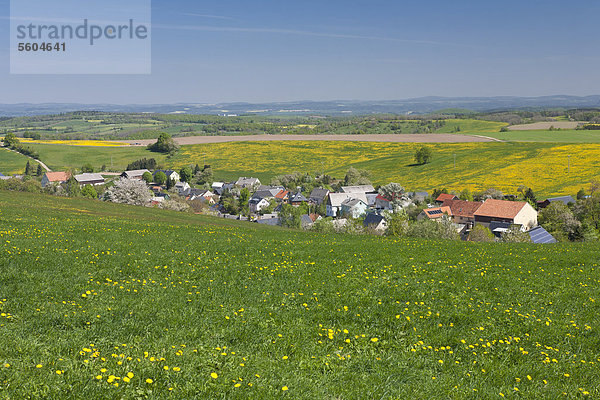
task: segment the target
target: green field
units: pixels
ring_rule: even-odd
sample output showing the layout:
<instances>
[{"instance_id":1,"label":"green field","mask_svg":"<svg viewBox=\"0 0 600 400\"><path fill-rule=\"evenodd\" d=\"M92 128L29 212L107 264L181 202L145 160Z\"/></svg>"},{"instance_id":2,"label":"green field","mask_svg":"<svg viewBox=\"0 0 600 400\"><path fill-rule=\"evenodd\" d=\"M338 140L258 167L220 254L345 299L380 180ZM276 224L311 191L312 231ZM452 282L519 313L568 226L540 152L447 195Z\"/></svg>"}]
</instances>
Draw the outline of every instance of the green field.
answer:
<instances>
[{"instance_id":1,"label":"green field","mask_svg":"<svg viewBox=\"0 0 600 400\"><path fill-rule=\"evenodd\" d=\"M586 130L560 130L556 131L540 130L525 130L527 131L491 132L485 133L481 135L507 141L540 142L569 143L600 143L600 131Z\"/></svg>"},{"instance_id":2,"label":"green field","mask_svg":"<svg viewBox=\"0 0 600 400\"><path fill-rule=\"evenodd\" d=\"M0 148L0 173L5 175L14 174L21 174L25 169L26 163L31 160L27 157L18 153L10 151L4 148ZM33 161L30 162L34 163Z\"/></svg>"},{"instance_id":3,"label":"green field","mask_svg":"<svg viewBox=\"0 0 600 400\"><path fill-rule=\"evenodd\" d=\"M426 399L437 398L599 398L600 354L598 279L599 245L587 243L542 246L394 240L374 237L324 235L268 228L181 213L30 194L0 192L0 398L107 398L111 399L164 398L342 398Z\"/></svg>"},{"instance_id":4,"label":"green field","mask_svg":"<svg viewBox=\"0 0 600 400\"><path fill-rule=\"evenodd\" d=\"M434 156L431 163L424 165L414 165L413 156L419 144L405 143L343 142L300 142L241 142L183 146L175 156L168 159L163 155L151 152L142 147L94 147L36 144L27 145L39 152L42 160L54 171L80 167L89 161L98 171L103 164L108 168L119 171L125 169L128 163L144 157L154 157L165 167L180 169L183 165L207 163L211 165L217 180L235 180L240 176L256 176L267 184L273 176L296 172L324 172L341 179L350 166L371 171L374 184L400 183L410 190L443 188L459 191L467 187L474 192L494 187L508 193L515 193L521 184L530 187L540 195L553 195L574 194L581 188L588 188L591 182L598 178L600 170L600 144L532 143L499 143L431 144ZM14 165L14 153L0 152L0 165ZM27 161L23 158L21 172ZM10 160L3 159L10 155Z\"/></svg>"}]
</instances>

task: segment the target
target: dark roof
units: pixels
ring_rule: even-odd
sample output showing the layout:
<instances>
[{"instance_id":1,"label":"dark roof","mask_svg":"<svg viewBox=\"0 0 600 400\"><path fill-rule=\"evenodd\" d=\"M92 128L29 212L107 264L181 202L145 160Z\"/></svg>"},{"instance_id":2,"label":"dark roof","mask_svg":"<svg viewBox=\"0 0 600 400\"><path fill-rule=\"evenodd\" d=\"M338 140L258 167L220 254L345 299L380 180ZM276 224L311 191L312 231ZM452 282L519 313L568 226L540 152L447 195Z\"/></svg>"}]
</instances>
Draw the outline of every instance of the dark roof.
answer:
<instances>
[{"instance_id":1,"label":"dark roof","mask_svg":"<svg viewBox=\"0 0 600 400\"><path fill-rule=\"evenodd\" d=\"M377 214L371 213L366 216L363 223L364 226L367 227L371 225L379 225L385 218L382 216Z\"/></svg>"},{"instance_id":2,"label":"dark roof","mask_svg":"<svg viewBox=\"0 0 600 400\"><path fill-rule=\"evenodd\" d=\"M153 174L154 177L158 172L162 172L165 173L166 176L168 176L175 172L174 170L156 170Z\"/></svg>"},{"instance_id":3,"label":"dark roof","mask_svg":"<svg viewBox=\"0 0 600 400\"><path fill-rule=\"evenodd\" d=\"M305 196L303 196L301 192L298 192L290 198L290 202L306 202L308 201Z\"/></svg>"},{"instance_id":4,"label":"dark roof","mask_svg":"<svg viewBox=\"0 0 600 400\"><path fill-rule=\"evenodd\" d=\"M268 190L259 190L255 192L252 197L255 198L261 199L264 198L271 198L275 196Z\"/></svg>"},{"instance_id":5,"label":"dark roof","mask_svg":"<svg viewBox=\"0 0 600 400\"><path fill-rule=\"evenodd\" d=\"M550 203L557 202L561 202L566 205L567 205L570 203L574 203L576 202L574 198L571 196L559 196L561 197L548 198L546 201Z\"/></svg>"},{"instance_id":6,"label":"dark roof","mask_svg":"<svg viewBox=\"0 0 600 400\"><path fill-rule=\"evenodd\" d=\"M278 218L268 218L264 219L260 219L257 221L259 224L275 226L279 225L280 219Z\"/></svg>"},{"instance_id":7,"label":"dark roof","mask_svg":"<svg viewBox=\"0 0 600 400\"><path fill-rule=\"evenodd\" d=\"M528 232L533 243L539 244L556 243L556 239L542 227L540 226L532 229Z\"/></svg>"},{"instance_id":8,"label":"dark roof","mask_svg":"<svg viewBox=\"0 0 600 400\"><path fill-rule=\"evenodd\" d=\"M303 214L302 216L301 214L301 224L304 225L312 225L314 222L311 217L307 214Z\"/></svg>"},{"instance_id":9,"label":"dark roof","mask_svg":"<svg viewBox=\"0 0 600 400\"><path fill-rule=\"evenodd\" d=\"M320 188L317 188L313 189L310 195L310 198L320 199L324 199L329 193L330 191L327 189Z\"/></svg>"}]
</instances>

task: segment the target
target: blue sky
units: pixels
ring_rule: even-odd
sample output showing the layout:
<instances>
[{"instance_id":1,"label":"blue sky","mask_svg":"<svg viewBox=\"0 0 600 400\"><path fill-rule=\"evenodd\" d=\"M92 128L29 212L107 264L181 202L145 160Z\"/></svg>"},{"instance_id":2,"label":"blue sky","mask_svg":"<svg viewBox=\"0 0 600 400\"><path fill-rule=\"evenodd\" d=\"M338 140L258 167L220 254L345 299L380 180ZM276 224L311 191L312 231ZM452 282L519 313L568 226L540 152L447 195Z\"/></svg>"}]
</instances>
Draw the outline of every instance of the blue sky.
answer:
<instances>
[{"instance_id":1,"label":"blue sky","mask_svg":"<svg viewBox=\"0 0 600 400\"><path fill-rule=\"evenodd\" d=\"M600 63L600 32L597 28L600 2L588 0L527 0L513 1L430 0L418 1L388 0L297 0L216 1L152 0L152 75L9 75L9 45L10 9L8 0L0 0L0 103L32 102L127 103L223 102L240 101L250 102L351 99L369 100L400 99L424 96L490 96L503 95L532 96L556 94L587 95L600 93L600 81L597 77L597 67ZM61 0L52 3L60 7Z\"/></svg>"}]
</instances>

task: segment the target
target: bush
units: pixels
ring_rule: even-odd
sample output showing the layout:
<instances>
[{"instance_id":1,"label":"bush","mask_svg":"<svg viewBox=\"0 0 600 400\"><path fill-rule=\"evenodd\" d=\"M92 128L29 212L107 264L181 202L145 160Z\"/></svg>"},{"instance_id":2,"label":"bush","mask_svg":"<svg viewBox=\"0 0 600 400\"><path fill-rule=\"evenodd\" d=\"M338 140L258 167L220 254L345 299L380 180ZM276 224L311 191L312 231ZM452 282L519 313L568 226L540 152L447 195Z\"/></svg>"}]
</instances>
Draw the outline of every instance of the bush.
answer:
<instances>
[{"instance_id":1,"label":"bush","mask_svg":"<svg viewBox=\"0 0 600 400\"><path fill-rule=\"evenodd\" d=\"M7 180L0 180L0 190L7 190L24 192L37 193L42 193L42 188L40 182L31 179L26 181L22 181L16 178L12 178Z\"/></svg>"},{"instance_id":2,"label":"bush","mask_svg":"<svg viewBox=\"0 0 600 400\"><path fill-rule=\"evenodd\" d=\"M490 229L482 225L476 225L472 230L469 235L469 241L480 242L494 242L495 238L494 234L490 230Z\"/></svg>"},{"instance_id":3,"label":"bush","mask_svg":"<svg viewBox=\"0 0 600 400\"><path fill-rule=\"evenodd\" d=\"M86 198L89 198L94 199L98 198L98 194L93 185L85 185L83 189L81 191L81 195Z\"/></svg>"},{"instance_id":4,"label":"bush","mask_svg":"<svg viewBox=\"0 0 600 400\"><path fill-rule=\"evenodd\" d=\"M443 220L439 221L424 220L418 221L410 225L407 231L407 236L415 238L429 239L458 240L460 237L453 224L449 220L444 218Z\"/></svg>"}]
</instances>

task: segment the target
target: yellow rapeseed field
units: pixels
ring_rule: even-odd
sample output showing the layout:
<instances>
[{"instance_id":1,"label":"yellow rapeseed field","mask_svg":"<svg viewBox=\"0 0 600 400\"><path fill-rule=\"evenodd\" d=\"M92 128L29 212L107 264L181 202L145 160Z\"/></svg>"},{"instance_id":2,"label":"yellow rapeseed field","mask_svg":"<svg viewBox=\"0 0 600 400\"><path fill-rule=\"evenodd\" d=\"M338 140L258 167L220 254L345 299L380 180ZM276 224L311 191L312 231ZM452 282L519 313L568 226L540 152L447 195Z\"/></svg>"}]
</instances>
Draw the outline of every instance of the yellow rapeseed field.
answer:
<instances>
[{"instance_id":1,"label":"yellow rapeseed field","mask_svg":"<svg viewBox=\"0 0 600 400\"><path fill-rule=\"evenodd\" d=\"M35 140L24 138L19 140L23 143L51 144L59 145L82 146L106 147L123 146L128 146L129 144L125 143L112 141L90 140Z\"/></svg>"}]
</instances>

